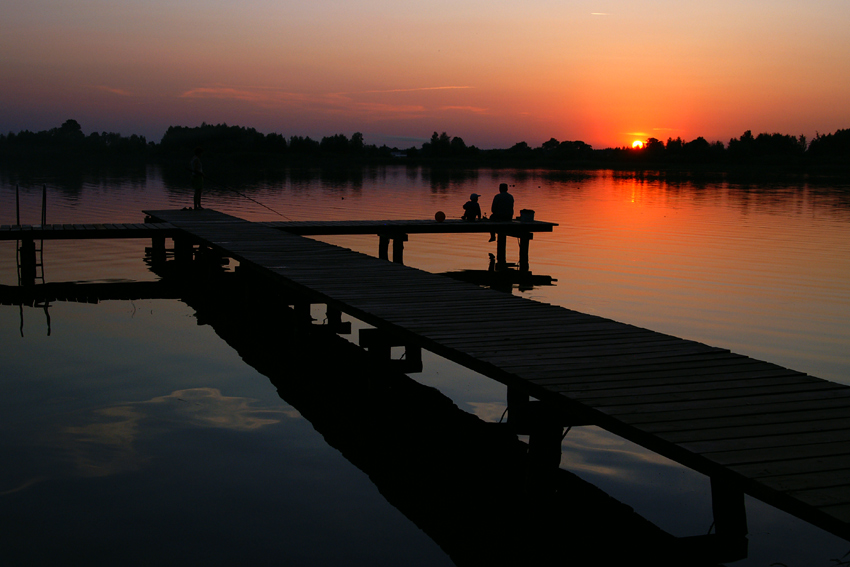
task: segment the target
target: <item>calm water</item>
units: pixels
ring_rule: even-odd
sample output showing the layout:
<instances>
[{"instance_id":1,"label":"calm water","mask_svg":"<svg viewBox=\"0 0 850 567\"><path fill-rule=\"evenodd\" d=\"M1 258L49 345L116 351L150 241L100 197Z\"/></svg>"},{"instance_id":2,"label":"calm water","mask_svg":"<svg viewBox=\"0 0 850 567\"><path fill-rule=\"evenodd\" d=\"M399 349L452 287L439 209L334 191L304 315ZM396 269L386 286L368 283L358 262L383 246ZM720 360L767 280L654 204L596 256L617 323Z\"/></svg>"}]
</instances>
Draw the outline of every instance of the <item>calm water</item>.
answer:
<instances>
[{"instance_id":1,"label":"calm water","mask_svg":"<svg viewBox=\"0 0 850 567\"><path fill-rule=\"evenodd\" d=\"M3 530L0 541L12 564L64 563L193 563L428 565L452 564L446 553L381 494L382 490L326 440L299 411L282 400L274 385L196 316L194 308L175 300L136 300L95 304L55 303L47 310L0 305L0 349L4 370L0 385L0 511L12 528ZM573 174L481 170L440 174L417 168L395 167L332 175L315 172L211 183L204 206L251 220L430 218L438 209L458 218L470 192L481 193L484 209L501 181L509 183L519 208L535 209L537 219L560 223L553 234L538 234L530 245L531 270L557 278L557 285L520 292L523 296L710 344L848 385L850 382L850 187L800 182L768 185L677 182L605 172ZM586 479L663 529L678 536L706 534L712 523L707 479L593 427L574 428L564 441L561 467ZM142 222L142 209L179 208L192 204L187 181L152 168L133 177L21 178L9 172L0 173L0 224L15 223L15 183L21 183L22 222L39 222L42 182L48 185L48 222ZM850 550L850 545L749 498L750 556L735 565L831 565ZM156 280L142 261L146 241L67 243L45 242L46 281ZM424 372L412 378L449 396L460 408L486 421L498 421L504 410L504 387L426 352ZM431 272L486 268L493 247L485 235L411 237L405 248L405 263ZM16 284L14 242L0 246L0 284ZM376 237L338 237L325 240L376 256ZM517 247L509 241L508 260L516 260Z\"/></svg>"}]
</instances>

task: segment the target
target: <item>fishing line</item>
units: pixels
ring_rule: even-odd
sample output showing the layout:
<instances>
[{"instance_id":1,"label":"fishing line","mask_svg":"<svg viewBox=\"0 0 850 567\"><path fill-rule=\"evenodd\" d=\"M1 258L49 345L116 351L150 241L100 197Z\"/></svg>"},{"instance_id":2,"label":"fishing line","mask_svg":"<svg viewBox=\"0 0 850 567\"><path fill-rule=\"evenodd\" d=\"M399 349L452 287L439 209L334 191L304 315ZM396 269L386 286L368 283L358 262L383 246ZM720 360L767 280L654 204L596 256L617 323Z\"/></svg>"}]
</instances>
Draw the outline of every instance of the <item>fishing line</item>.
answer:
<instances>
[{"instance_id":1,"label":"fishing line","mask_svg":"<svg viewBox=\"0 0 850 567\"><path fill-rule=\"evenodd\" d=\"M292 222L292 219L268 206L249 196L235 189L224 186L218 184L220 188L224 188L225 190L229 190L269 210L287 220ZM204 181L209 181L208 177L202 173L201 174ZM186 169L193 173L195 172L191 168L187 167Z\"/></svg>"},{"instance_id":2,"label":"fishing line","mask_svg":"<svg viewBox=\"0 0 850 567\"><path fill-rule=\"evenodd\" d=\"M230 190L239 195L271 211L287 220L292 221L292 219L268 206L251 197L242 193L235 189L230 188Z\"/></svg>"}]
</instances>

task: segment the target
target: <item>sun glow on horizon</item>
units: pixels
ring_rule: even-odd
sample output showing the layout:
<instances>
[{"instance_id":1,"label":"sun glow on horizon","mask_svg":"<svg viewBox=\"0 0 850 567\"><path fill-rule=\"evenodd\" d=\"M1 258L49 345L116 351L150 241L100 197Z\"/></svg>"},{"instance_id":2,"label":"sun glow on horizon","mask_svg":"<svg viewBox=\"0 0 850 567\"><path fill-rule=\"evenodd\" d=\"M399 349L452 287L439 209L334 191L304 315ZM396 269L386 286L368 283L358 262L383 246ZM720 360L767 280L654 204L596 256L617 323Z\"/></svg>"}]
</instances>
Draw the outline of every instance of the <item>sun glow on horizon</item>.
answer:
<instances>
[{"instance_id":1,"label":"sun glow on horizon","mask_svg":"<svg viewBox=\"0 0 850 567\"><path fill-rule=\"evenodd\" d=\"M644 142L640 140L635 140L632 144L632 148L637 149L642 149L644 145Z\"/></svg>"}]
</instances>

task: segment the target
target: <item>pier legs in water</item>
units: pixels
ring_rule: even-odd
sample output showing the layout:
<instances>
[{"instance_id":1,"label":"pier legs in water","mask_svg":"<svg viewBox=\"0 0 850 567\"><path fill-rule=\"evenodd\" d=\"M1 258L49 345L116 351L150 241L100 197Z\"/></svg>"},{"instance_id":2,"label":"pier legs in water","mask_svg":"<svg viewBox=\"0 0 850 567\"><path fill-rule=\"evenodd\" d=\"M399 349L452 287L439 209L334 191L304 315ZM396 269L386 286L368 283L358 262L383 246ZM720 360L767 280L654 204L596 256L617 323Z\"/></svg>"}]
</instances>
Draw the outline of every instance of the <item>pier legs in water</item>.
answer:
<instances>
[{"instance_id":1,"label":"pier legs in water","mask_svg":"<svg viewBox=\"0 0 850 567\"><path fill-rule=\"evenodd\" d=\"M408 234L401 234L393 233L391 234L379 234L379 253L378 255L380 259L389 260L389 244L392 240L393 246L392 262L403 264L403 256L404 244L408 239Z\"/></svg>"},{"instance_id":2,"label":"pier legs in water","mask_svg":"<svg viewBox=\"0 0 850 567\"><path fill-rule=\"evenodd\" d=\"M508 387L508 425L518 435L529 435L528 445L526 477L527 489L530 493L539 494L553 491L557 484L557 478L561 457L561 445L563 437L563 425L555 411L538 401L531 401L529 395L514 388Z\"/></svg>"},{"instance_id":3,"label":"pier legs in water","mask_svg":"<svg viewBox=\"0 0 850 567\"><path fill-rule=\"evenodd\" d=\"M26 239L21 241L19 252L19 284L25 286L34 286L37 273L37 260L35 243L33 239Z\"/></svg>"},{"instance_id":4,"label":"pier legs in water","mask_svg":"<svg viewBox=\"0 0 850 567\"><path fill-rule=\"evenodd\" d=\"M515 235L519 240L519 261L518 265L521 272L529 272L529 244L533 237L533 233L523 233ZM507 264L507 255L506 251L507 245L507 235L503 233L497 233L496 245L497 243L496 264L496 268L504 268Z\"/></svg>"},{"instance_id":5,"label":"pier legs in water","mask_svg":"<svg viewBox=\"0 0 850 567\"><path fill-rule=\"evenodd\" d=\"M407 234L399 233L384 233L378 234L379 240L378 258L386 260L390 260L390 242L392 242L392 261L403 265L404 244L409 238ZM519 239L519 270L523 272L529 272L529 245L534 233L528 233L511 234ZM497 268L507 267L507 233L497 233L496 244L497 244L496 263Z\"/></svg>"},{"instance_id":6,"label":"pier legs in water","mask_svg":"<svg viewBox=\"0 0 850 567\"><path fill-rule=\"evenodd\" d=\"M151 258L154 263L160 264L165 262L167 258L165 240L167 239L163 236L156 236L152 238L151 247Z\"/></svg>"},{"instance_id":7,"label":"pier legs in water","mask_svg":"<svg viewBox=\"0 0 850 567\"><path fill-rule=\"evenodd\" d=\"M359 345L382 360L390 362L398 370L405 373L421 372L423 367L422 360L421 347L381 329L361 329L359 333ZM393 359L392 350L393 346L404 347L404 356L400 359Z\"/></svg>"}]
</instances>

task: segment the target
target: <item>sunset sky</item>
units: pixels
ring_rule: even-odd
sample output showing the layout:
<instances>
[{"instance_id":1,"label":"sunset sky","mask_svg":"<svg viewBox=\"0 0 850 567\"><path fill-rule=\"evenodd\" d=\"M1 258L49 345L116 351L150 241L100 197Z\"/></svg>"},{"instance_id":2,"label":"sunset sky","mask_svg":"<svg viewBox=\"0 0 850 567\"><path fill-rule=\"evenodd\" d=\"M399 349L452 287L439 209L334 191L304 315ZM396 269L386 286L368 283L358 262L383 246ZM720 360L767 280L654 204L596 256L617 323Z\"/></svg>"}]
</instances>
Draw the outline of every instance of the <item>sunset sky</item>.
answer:
<instances>
[{"instance_id":1,"label":"sunset sky","mask_svg":"<svg viewBox=\"0 0 850 567\"><path fill-rule=\"evenodd\" d=\"M366 143L401 147L418 146L437 130L483 148L508 147L522 140L535 147L549 139L586 141L595 148L630 145L635 139L701 136L726 143L746 130L812 136L850 127L850 0L524 0L430 0L424 3L377 0L4 0L0 5L0 133L49 129L73 117L84 130L141 134L158 143L168 125L196 126L204 122L255 127L260 132L313 137L362 132Z\"/></svg>"}]
</instances>

